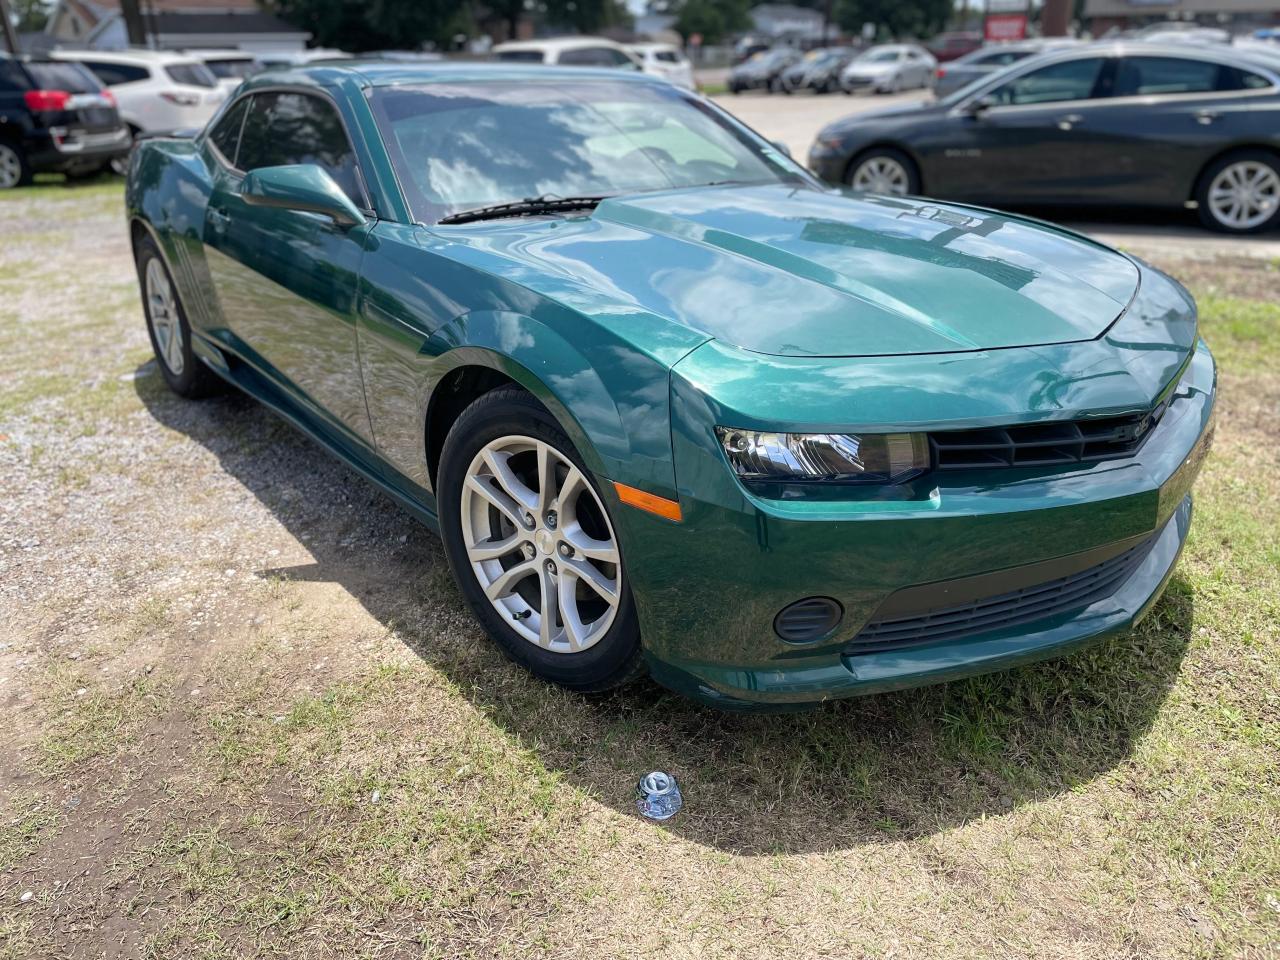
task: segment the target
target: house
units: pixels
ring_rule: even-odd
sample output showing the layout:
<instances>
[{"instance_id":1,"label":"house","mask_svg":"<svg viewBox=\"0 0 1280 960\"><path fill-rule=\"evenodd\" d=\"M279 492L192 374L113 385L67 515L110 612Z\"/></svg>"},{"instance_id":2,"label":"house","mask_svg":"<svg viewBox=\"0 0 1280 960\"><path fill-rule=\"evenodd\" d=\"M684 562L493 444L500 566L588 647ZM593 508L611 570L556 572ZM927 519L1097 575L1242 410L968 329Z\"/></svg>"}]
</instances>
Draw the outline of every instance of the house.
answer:
<instances>
[{"instance_id":1,"label":"house","mask_svg":"<svg viewBox=\"0 0 1280 960\"><path fill-rule=\"evenodd\" d=\"M251 51L303 50L310 34L261 9L255 0L138 0L149 45L162 49L195 48L234 48ZM128 46L127 30L118 0L56 0L45 33L62 47L101 49L122 49Z\"/></svg>"},{"instance_id":2,"label":"house","mask_svg":"<svg viewBox=\"0 0 1280 960\"><path fill-rule=\"evenodd\" d=\"M762 4L752 8L749 12L754 28L754 32L771 38L789 37L801 40L820 40L823 35L823 14L818 10L803 8L788 4Z\"/></svg>"}]
</instances>

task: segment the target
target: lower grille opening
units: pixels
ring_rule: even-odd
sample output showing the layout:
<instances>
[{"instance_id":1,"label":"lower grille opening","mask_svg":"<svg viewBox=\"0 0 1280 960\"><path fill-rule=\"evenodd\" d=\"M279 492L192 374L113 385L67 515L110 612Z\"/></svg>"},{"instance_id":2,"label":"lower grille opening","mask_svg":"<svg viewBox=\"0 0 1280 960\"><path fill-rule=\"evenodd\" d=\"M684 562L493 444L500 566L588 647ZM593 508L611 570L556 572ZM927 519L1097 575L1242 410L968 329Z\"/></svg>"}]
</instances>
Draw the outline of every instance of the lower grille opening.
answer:
<instances>
[{"instance_id":1,"label":"lower grille opening","mask_svg":"<svg viewBox=\"0 0 1280 960\"><path fill-rule=\"evenodd\" d=\"M843 653L850 655L895 650L960 639L1027 624L1086 607L1113 594L1137 569L1150 551L1158 537L1157 533L1126 551L1082 571L1033 586L908 617L874 620L865 625L846 647Z\"/></svg>"}]
</instances>

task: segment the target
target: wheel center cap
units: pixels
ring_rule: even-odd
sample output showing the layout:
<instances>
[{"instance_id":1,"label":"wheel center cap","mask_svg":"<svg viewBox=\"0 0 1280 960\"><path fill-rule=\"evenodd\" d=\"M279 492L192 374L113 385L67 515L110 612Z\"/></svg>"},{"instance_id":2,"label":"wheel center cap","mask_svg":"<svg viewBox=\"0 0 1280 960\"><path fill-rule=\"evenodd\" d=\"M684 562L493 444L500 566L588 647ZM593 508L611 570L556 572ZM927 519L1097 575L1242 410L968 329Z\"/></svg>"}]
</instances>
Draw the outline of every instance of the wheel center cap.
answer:
<instances>
[{"instance_id":1,"label":"wheel center cap","mask_svg":"<svg viewBox=\"0 0 1280 960\"><path fill-rule=\"evenodd\" d=\"M555 544L553 535L548 529L539 529L534 536L534 542L540 552L544 555L550 555L553 553Z\"/></svg>"}]
</instances>

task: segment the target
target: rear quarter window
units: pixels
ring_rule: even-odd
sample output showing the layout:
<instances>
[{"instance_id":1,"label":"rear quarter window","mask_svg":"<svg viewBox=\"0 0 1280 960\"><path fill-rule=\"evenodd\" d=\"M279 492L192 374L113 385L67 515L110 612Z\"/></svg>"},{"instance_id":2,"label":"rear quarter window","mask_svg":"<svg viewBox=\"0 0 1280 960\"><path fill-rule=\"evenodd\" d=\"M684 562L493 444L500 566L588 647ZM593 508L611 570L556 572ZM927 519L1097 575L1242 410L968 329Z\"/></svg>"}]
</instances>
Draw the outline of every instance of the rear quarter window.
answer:
<instances>
[{"instance_id":1,"label":"rear quarter window","mask_svg":"<svg viewBox=\"0 0 1280 960\"><path fill-rule=\"evenodd\" d=\"M176 63L164 67L164 72L172 82L185 85L211 88L217 86L216 78L203 64L193 63Z\"/></svg>"}]
</instances>

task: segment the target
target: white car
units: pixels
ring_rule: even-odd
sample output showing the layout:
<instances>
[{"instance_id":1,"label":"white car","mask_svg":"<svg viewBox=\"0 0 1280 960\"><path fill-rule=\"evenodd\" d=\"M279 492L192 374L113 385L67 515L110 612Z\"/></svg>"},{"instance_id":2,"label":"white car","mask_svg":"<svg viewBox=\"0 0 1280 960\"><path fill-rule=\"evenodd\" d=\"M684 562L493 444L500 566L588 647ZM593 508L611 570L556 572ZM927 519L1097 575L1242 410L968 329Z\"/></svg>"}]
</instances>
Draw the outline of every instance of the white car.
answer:
<instances>
[{"instance_id":1,"label":"white car","mask_svg":"<svg viewBox=\"0 0 1280 960\"><path fill-rule=\"evenodd\" d=\"M260 69L254 54L239 50L217 49L201 50L189 49L183 52L189 56L202 62L216 78L219 84L229 95L235 91L243 80Z\"/></svg>"},{"instance_id":2,"label":"white car","mask_svg":"<svg viewBox=\"0 0 1280 960\"><path fill-rule=\"evenodd\" d=\"M672 44L664 43L640 43L629 45L629 50L642 62L642 68L645 73L661 77L674 84L690 90L695 88L694 74L692 65L679 48Z\"/></svg>"},{"instance_id":3,"label":"white car","mask_svg":"<svg viewBox=\"0 0 1280 960\"><path fill-rule=\"evenodd\" d=\"M340 50L327 48L313 48L301 50L285 50L262 52L256 53L256 61L259 69L270 69L302 66L321 61L335 61L352 59L352 54Z\"/></svg>"},{"instance_id":4,"label":"white car","mask_svg":"<svg viewBox=\"0 0 1280 960\"><path fill-rule=\"evenodd\" d=\"M203 127L227 97L227 92L203 63L186 53L135 50L125 51L54 51L50 58L81 63L93 72L112 92L118 102L120 115L134 132L167 132L180 129Z\"/></svg>"},{"instance_id":5,"label":"white car","mask_svg":"<svg viewBox=\"0 0 1280 960\"><path fill-rule=\"evenodd\" d=\"M923 47L913 44L887 44L872 47L852 60L841 74L840 85L847 94L860 90L872 90L878 93L895 93L903 90L926 87L932 83L937 64L936 59Z\"/></svg>"},{"instance_id":6,"label":"white car","mask_svg":"<svg viewBox=\"0 0 1280 960\"><path fill-rule=\"evenodd\" d=\"M508 42L496 45L492 52L497 60L507 62L540 63L550 65L568 65L642 70L642 65L639 59L624 46L608 39L596 37L565 37L542 40Z\"/></svg>"}]
</instances>

